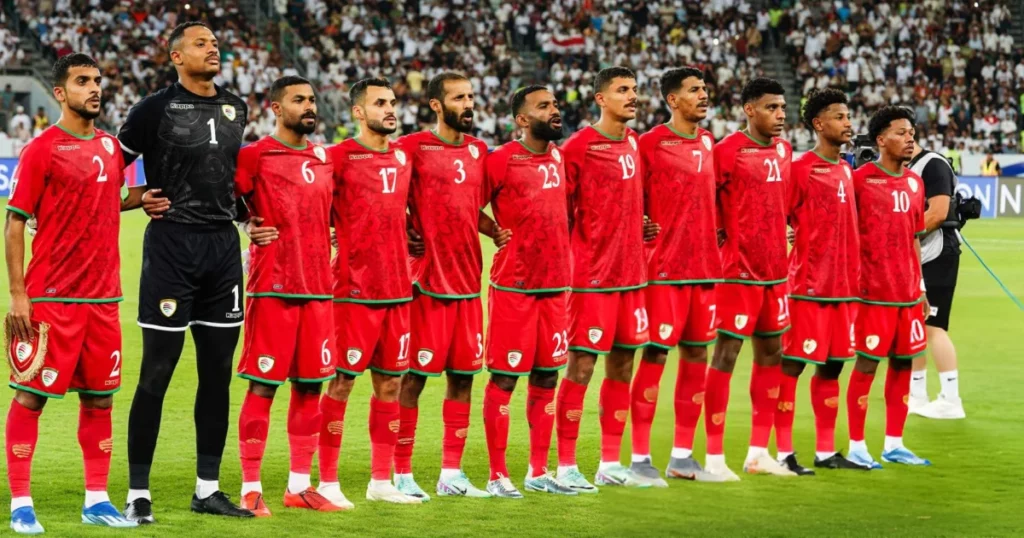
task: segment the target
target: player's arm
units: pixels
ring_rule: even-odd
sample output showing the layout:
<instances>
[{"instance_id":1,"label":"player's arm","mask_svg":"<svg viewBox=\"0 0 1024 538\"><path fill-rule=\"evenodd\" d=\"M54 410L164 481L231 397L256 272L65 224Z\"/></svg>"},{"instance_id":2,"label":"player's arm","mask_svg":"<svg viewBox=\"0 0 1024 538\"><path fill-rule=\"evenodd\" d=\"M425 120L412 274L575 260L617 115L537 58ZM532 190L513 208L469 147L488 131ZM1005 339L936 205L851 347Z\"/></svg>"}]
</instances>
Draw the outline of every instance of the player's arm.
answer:
<instances>
[{"instance_id":1,"label":"player's arm","mask_svg":"<svg viewBox=\"0 0 1024 538\"><path fill-rule=\"evenodd\" d=\"M647 165L645 156L647 152L642 139L641 144L641 164L643 192L643 241L648 242L655 240L659 234L661 230L660 224L653 221L650 217L650 206L649 202L651 182L649 175L650 166Z\"/></svg>"},{"instance_id":2,"label":"player's arm","mask_svg":"<svg viewBox=\"0 0 1024 538\"><path fill-rule=\"evenodd\" d=\"M718 244L721 248L727 239L726 232L724 228L725 224L722 202L722 191L728 180L730 171L721 160L732 157L726 154L725 146L715 145L712 151L713 153L715 180L716 184L716 225Z\"/></svg>"},{"instance_id":3,"label":"player's arm","mask_svg":"<svg viewBox=\"0 0 1024 538\"><path fill-rule=\"evenodd\" d=\"M567 205L568 228L571 233L575 223L575 210L577 202L578 186L579 178L582 165L581 158L577 156L576 152L565 148L564 152L565 186Z\"/></svg>"},{"instance_id":4,"label":"player's arm","mask_svg":"<svg viewBox=\"0 0 1024 538\"><path fill-rule=\"evenodd\" d=\"M480 210L478 216L478 232L483 235L492 239L496 247L501 249L509 242L512 236L512 230L501 228L493 218L483 210L491 203L501 187L508 164L507 159L503 153L492 152L488 154L484 169L484 179L481 185L481 191Z\"/></svg>"},{"instance_id":5,"label":"player's arm","mask_svg":"<svg viewBox=\"0 0 1024 538\"><path fill-rule=\"evenodd\" d=\"M921 278L920 285L921 295L925 318L929 317L931 314L930 310L931 310L927 297L926 290L926 286L923 277ZM918 265L921 265L921 245L920 238L915 238L914 245Z\"/></svg>"},{"instance_id":6,"label":"player's arm","mask_svg":"<svg viewBox=\"0 0 1024 538\"><path fill-rule=\"evenodd\" d=\"M407 212L407 239L409 254L415 257L422 257L425 253L425 243L421 235L415 228L413 216L411 212Z\"/></svg>"},{"instance_id":7,"label":"player's arm","mask_svg":"<svg viewBox=\"0 0 1024 538\"><path fill-rule=\"evenodd\" d=\"M159 112L153 110L163 103L154 99L148 98L141 101L131 108L125 122L120 128L117 137L121 149L123 164L125 168L132 165L136 159L151 149L155 142L155 130L153 126L157 124ZM143 186L138 187L130 187L128 197L122 201L121 211L128 211L141 207L152 219L159 219L170 207L170 201L161 195L161 189L148 189Z\"/></svg>"},{"instance_id":8,"label":"player's arm","mask_svg":"<svg viewBox=\"0 0 1024 538\"><path fill-rule=\"evenodd\" d=\"M924 214L925 228L928 233L938 229L947 218L951 201L955 187L955 177L951 167L947 165L943 159L932 159L922 172L922 178L925 183L925 195L927 199L927 207Z\"/></svg>"},{"instance_id":9,"label":"player's arm","mask_svg":"<svg viewBox=\"0 0 1024 538\"><path fill-rule=\"evenodd\" d=\"M25 240L24 236L27 219L24 215L13 211L8 211L5 226L5 254L11 299L11 303L8 318L12 330L19 340L27 341L32 335L31 324L31 303L28 297L24 278Z\"/></svg>"},{"instance_id":10,"label":"player's arm","mask_svg":"<svg viewBox=\"0 0 1024 538\"><path fill-rule=\"evenodd\" d=\"M278 239L279 235L277 228L272 226L261 226L265 219L253 213L250 202L255 190L255 186L258 179L258 170L259 150L258 146L250 146L240 151L237 160L235 179L235 191L236 199L240 208L238 215L248 217L238 223L238 227L254 243L258 246L266 246Z\"/></svg>"}]
</instances>

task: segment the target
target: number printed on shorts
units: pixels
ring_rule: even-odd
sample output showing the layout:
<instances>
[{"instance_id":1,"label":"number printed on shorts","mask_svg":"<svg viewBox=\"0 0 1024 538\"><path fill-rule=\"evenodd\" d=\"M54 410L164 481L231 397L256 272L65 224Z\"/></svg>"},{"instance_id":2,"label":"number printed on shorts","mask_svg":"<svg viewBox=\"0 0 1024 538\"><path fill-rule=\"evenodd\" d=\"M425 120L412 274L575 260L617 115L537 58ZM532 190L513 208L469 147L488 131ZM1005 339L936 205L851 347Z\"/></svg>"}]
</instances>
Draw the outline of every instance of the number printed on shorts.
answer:
<instances>
[{"instance_id":1,"label":"number printed on shorts","mask_svg":"<svg viewBox=\"0 0 1024 538\"><path fill-rule=\"evenodd\" d=\"M119 377L121 372L121 353L118 349L112 352L110 358L114 361L114 365L110 373L109 377L114 378Z\"/></svg>"},{"instance_id":2,"label":"number printed on shorts","mask_svg":"<svg viewBox=\"0 0 1024 538\"><path fill-rule=\"evenodd\" d=\"M399 362L405 361L408 356L409 351L410 339L410 333L407 332L402 335L399 340L400 346L398 357Z\"/></svg>"},{"instance_id":3,"label":"number printed on shorts","mask_svg":"<svg viewBox=\"0 0 1024 538\"><path fill-rule=\"evenodd\" d=\"M788 301L784 298L778 298L778 304L779 312L777 320L780 324L787 322L789 318L788 305Z\"/></svg>"},{"instance_id":4,"label":"number printed on shorts","mask_svg":"<svg viewBox=\"0 0 1024 538\"><path fill-rule=\"evenodd\" d=\"M635 309L634 314L637 322L637 326L636 330L637 334L643 333L648 330L649 326L648 319L648 315L646 309L642 307Z\"/></svg>"},{"instance_id":5,"label":"number printed on shorts","mask_svg":"<svg viewBox=\"0 0 1024 538\"><path fill-rule=\"evenodd\" d=\"M782 182L782 177L780 167L777 159L765 159L763 163L768 169L766 182Z\"/></svg>"},{"instance_id":6,"label":"number printed on shorts","mask_svg":"<svg viewBox=\"0 0 1024 538\"><path fill-rule=\"evenodd\" d=\"M331 363L332 357L331 351L326 347L330 339L325 339L322 344L321 351L321 357L322 363L325 367Z\"/></svg>"},{"instance_id":7,"label":"number printed on shorts","mask_svg":"<svg viewBox=\"0 0 1024 538\"><path fill-rule=\"evenodd\" d=\"M379 174L381 177L383 184L383 188L382 192L386 194L394 193L396 188L397 180L397 168L393 167L388 167L379 169Z\"/></svg>"},{"instance_id":8,"label":"number printed on shorts","mask_svg":"<svg viewBox=\"0 0 1024 538\"><path fill-rule=\"evenodd\" d=\"M478 349L475 358L479 359L484 353L484 348L482 338L482 334L478 332L476 336L477 340Z\"/></svg>"},{"instance_id":9,"label":"number printed on shorts","mask_svg":"<svg viewBox=\"0 0 1024 538\"><path fill-rule=\"evenodd\" d=\"M914 344L922 342L925 340L925 330L922 322L918 319L914 319L911 323L910 334L910 343Z\"/></svg>"},{"instance_id":10,"label":"number printed on shorts","mask_svg":"<svg viewBox=\"0 0 1024 538\"><path fill-rule=\"evenodd\" d=\"M555 188L560 185L560 178L557 166L553 164L549 164L545 165L539 165L537 168L539 172L543 173L544 176L543 189Z\"/></svg>"},{"instance_id":11,"label":"number printed on shorts","mask_svg":"<svg viewBox=\"0 0 1024 538\"><path fill-rule=\"evenodd\" d=\"M567 331L562 331L561 333L557 332L554 333L553 338L555 346L551 356L554 358L560 357L568 353L569 340L567 336Z\"/></svg>"},{"instance_id":12,"label":"number printed on shorts","mask_svg":"<svg viewBox=\"0 0 1024 538\"><path fill-rule=\"evenodd\" d=\"M236 283L232 290L234 303L233 305L232 312L240 312L240 298L239 287Z\"/></svg>"},{"instance_id":13,"label":"number printed on shorts","mask_svg":"<svg viewBox=\"0 0 1024 538\"><path fill-rule=\"evenodd\" d=\"M717 305L713 304L709 306L709 310L711 315L710 318L711 319L710 323L709 330L714 330L716 325L716 306Z\"/></svg>"}]
</instances>

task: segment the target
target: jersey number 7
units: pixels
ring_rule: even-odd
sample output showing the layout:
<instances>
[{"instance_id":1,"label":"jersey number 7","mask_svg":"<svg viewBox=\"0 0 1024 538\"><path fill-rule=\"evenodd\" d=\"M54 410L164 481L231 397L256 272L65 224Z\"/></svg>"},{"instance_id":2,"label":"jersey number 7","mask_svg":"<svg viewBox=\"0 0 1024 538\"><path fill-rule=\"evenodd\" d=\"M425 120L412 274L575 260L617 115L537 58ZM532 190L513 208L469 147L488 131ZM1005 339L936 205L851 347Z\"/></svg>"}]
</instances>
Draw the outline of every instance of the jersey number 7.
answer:
<instances>
[{"instance_id":1,"label":"jersey number 7","mask_svg":"<svg viewBox=\"0 0 1024 538\"><path fill-rule=\"evenodd\" d=\"M397 180L397 168L393 167L388 167L386 168L381 168L379 172L383 183L383 193L387 194L394 193L395 191Z\"/></svg>"}]
</instances>

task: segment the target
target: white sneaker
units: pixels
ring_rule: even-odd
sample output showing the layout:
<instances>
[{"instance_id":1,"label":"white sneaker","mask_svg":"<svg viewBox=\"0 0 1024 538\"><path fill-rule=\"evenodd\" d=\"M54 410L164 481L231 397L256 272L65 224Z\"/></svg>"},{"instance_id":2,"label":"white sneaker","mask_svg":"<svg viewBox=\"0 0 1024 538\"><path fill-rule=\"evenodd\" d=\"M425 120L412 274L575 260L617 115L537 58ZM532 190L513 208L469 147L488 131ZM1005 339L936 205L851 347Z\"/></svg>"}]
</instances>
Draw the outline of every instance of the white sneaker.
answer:
<instances>
[{"instance_id":1,"label":"white sneaker","mask_svg":"<svg viewBox=\"0 0 1024 538\"><path fill-rule=\"evenodd\" d=\"M316 491L333 504L347 510L354 508L354 504L348 500L341 490L339 483L331 483L327 484L321 484Z\"/></svg>"},{"instance_id":2,"label":"white sneaker","mask_svg":"<svg viewBox=\"0 0 1024 538\"><path fill-rule=\"evenodd\" d=\"M400 504L421 504L421 499L407 495L399 491L390 481L384 482L379 482L371 480L367 487L366 498L369 501L379 501Z\"/></svg>"},{"instance_id":3,"label":"white sneaker","mask_svg":"<svg viewBox=\"0 0 1024 538\"><path fill-rule=\"evenodd\" d=\"M772 458L767 451L761 451L758 455L744 463L743 470L749 474L768 474L776 476L798 476L793 472L778 463L779 462Z\"/></svg>"},{"instance_id":4,"label":"white sneaker","mask_svg":"<svg viewBox=\"0 0 1024 538\"><path fill-rule=\"evenodd\" d=\"M721 480L706 480L709 481L740 481L739 476L734 473L725 463L718 464L709 462L705 466L704 471L706 474L721 478Z\"/></svg>"},{"instance_id":5,"label":"white sneaker","mask_svg":"<svg viewBox=\"0 0 1024 538\"><path fill-rule=\"evenodd\" d=\"M911 414L920 414L921 410L929 404L929 401L926 396L925 398L910 396L908 400L908 412Z\"/></svg>"},{"instance_id":6,"label":"white sneaker","mask_svg":"<svg viewBox=\"0 0 1024 538\"><path fill-rule=\"evenodd\" d=\"M931 419L944 419L949 420L964 419L966 416L961 399L949 400L940 395L937 399L931 402L916 412L920 416Z\"/></svg>"}]
</instances>

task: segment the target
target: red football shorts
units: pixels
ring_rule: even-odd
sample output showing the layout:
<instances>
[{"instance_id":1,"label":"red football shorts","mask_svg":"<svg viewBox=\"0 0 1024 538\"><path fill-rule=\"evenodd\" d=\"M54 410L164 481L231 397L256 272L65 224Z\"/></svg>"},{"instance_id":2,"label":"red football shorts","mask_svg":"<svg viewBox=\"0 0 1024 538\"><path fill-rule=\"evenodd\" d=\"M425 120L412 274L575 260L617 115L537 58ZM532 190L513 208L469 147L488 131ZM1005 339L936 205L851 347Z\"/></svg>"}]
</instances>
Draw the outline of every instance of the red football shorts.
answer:
<instances>
[{"instance_id":1,"label":"red football shorts","mask_svg":"<svg viewBox=\"0 0 1024 538\"><path fill-rule=\"evenodd\" d=\"M483 370L482 310L480 298L456 299L442 299L417 292L410 306L411 312L412 356L409 367L410 371L425 376L439 376L442 371L472 375Z\"/></svg>"},{"instance_id":2,"label":"red football shorts","mask_svg":"<svg viewBox=\"0 0 1024 538\"><path fill-rule=\"evenodd\" d=\"M356 376L360 375L368 368L375 372L397 376L403 375L409 368L410 330L410 302L386 304L366 304L346 302L335 302L334 309L335 332L339 354L337 371Z\"/></svg>"},{"instance_id":3,"label":"red football shorts","mask_svg":"<svg viewBox=\"0 0 1024 538\"><path fill-rule=\"evenodd\" d=\"M118 303L74 303L38 302L32 304L32 320L49 324L47 347L42 367L34 379L17 384L11 377L10 386L46 397L61 399L68 391L100 396L113 394L120 389L122 360L121 347L121 328L119 318Z\"/></svg>"},{"instance_id":4,"label":"red football shorts","mask_svg":"<svg viewBox=\"0 0 1024 538\"><path fill-rule=\"evenodd\" d=\"M238 368L239 377L273 385L282 385L286 379L296 382L316 383L330 380L336 376L337 353L335 343L332 300L289 299L276 297L248 298L245 313L245 332L243 349Z\"/></svg>"},{"instance_id":5,"label":"red football shorts","mask_svg":"<svg viewBox=\"0 0 1024 538\"><path fill-rule=\"evenodd\" d=\"M923 306L919 304L911 306L897 306L862 304L858 308L856 331L857 340L856 351L858 355L877 360L881 360L890 357L901 359L912 359L924 353L927 343L924 321Z\"/></svg>"},{"instance_id":6,"label":"red football shorts","mask_svg":"<svg viewBox=\"0 0 1024 538\"><path fill-rule=\"evenodd\" d=\"M489 326L486 345L487 353L487 367L491 372L514 376L526 376L533 370L550 371L560 370L567 365L569 344L568 337L568 292L529 294L499 290L492 287L489 291L488 298Z\"/></svg>"},{"instance_id":7,"label":"red football shorts","mask_svg":"<svg viewBox=\"0 0 1024 538\"><path fill-rule=\"evenodd\" d=\"M764 337L778 336L788 330L790 325L785 283L767 286L748 284L720 283L716 289L718 312L718 331L737 338L747 339L751 336Z\"/></svg>"},{"instance_id":8,"label":"red football shorts","mask_svg":"<svg viewBox=\"0 0 1024 538\"><path fill-rule=\"evenodd\" d=\"M650 332L651 345L667 350L671 349L678 345L697 346L705 346L713 343L716 337L716 296L714 284L683 285L652 285L646 287L646 303L652 330Z\"/></svg>"},{"instance_id":9,"label":"red football shorts","mask_svg":"<svg viewBox=\"0 0 1024 538\"><path fill-rule=\"evenodd\" d=\"M794 299L789 299L789 305L792 330L783 335L783 358L793 360L823 365L827 360L840 361L852 360L855 356L855 323L858 304L853 302L823 302Z\"/></svg>"},{"instance_id":10,"label":"red football shorts","mask_svg":"<svg viewBox=\"0 0 1024 538\"><path fill-rule=\"evenodd\" d=\"M644 288L630 290L614 292L571 292L569 298L570 326L570 350L600 354L609 353L613 347L634 349L645 346L649 343L649 323Z\"/></svg>"}]
</instances>

